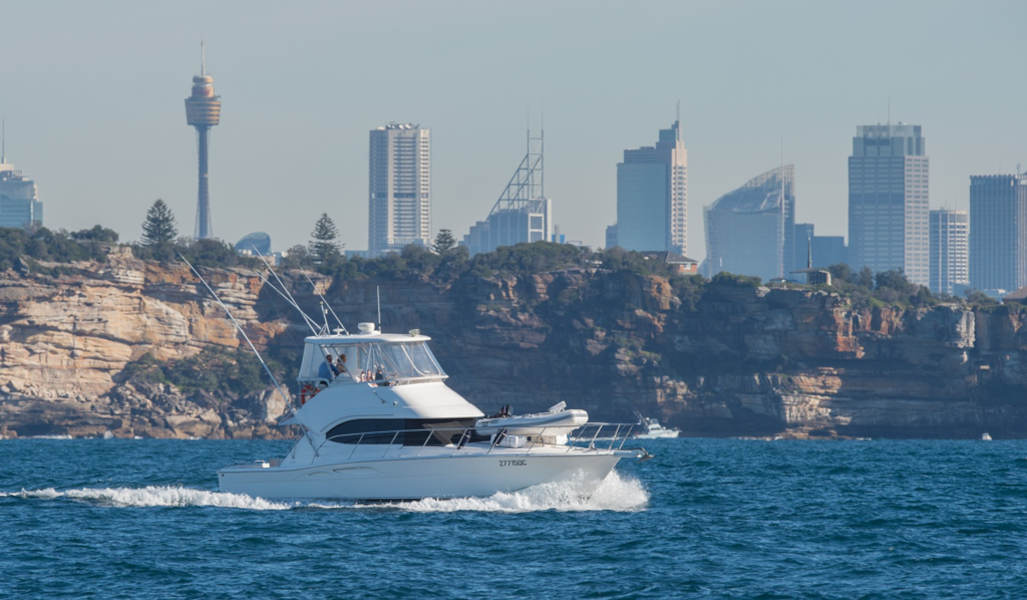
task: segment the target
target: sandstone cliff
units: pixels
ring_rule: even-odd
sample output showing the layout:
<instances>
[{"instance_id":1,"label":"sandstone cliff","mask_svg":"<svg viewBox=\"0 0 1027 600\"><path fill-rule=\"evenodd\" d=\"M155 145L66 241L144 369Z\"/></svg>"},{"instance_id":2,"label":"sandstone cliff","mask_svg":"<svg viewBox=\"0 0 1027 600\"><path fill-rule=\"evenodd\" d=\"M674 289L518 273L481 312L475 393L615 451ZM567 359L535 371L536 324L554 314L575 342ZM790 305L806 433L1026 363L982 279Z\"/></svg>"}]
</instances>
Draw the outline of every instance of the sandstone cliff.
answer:
<instances>
[{"instance_id":1,"label":"sandstone cliff","mask_svg":"<svg viewBox=\"0 0 1027 600\"><path fill-rule=\"evenodd\" d=\"M374 319L376 285L381 285L386 330L419 328L434 338L433 348L450 375L449 384L487 411L509 403L519 411L542 409L561 400L587 409L596 419L633 420L635 409L695 435L838 435L928 437L1027 436L1027 336L1018 307L972 309L956 304L917 308L856 304L842 295L814 289L771 289L729 281L707 283L583 267L525 275L464 272L446 283L419 278L316 280L346 322ZM235 351L240 341L219 307L205 296L186 268L141 262L117 250L104 264L80 263L55 275L9 272L0 281L0 433L23 435L44 434L232 437L282 435L272 424L288 407L268 388L241 393L182 388L128 376L144 357L170 362L197 356L208 347ZM258 345L287 366L297 358L305 331L281 300L250 270L210 269L210 281ZM297 277L292 287L302 304L320 314L305 278Z\"/></svg>"}]
</instances>

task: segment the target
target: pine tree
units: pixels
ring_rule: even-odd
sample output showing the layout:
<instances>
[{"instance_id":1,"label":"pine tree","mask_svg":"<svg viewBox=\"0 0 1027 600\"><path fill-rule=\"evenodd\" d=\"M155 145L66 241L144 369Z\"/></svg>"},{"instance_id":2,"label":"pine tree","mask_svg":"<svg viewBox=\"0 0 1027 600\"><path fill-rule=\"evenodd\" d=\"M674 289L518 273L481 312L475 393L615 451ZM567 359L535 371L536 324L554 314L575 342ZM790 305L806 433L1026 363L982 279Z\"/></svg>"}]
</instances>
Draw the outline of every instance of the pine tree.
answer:
<instances>
[{"instance_id":1,"label":"pine tree","mask_svg":"<svg viewBox=\"0 0 1027 600\"><path fill-rule=\"evenodd\" d=\"M336 241L338 235L338 231L336 226L332 220L326 213L322 213L318 220L316 221L309 247L311 253L318 264L324 264L328 262L339 254L339 245Z\"/></svg>"},{"instance_id":2,"label":"pine tree","mask_svg":"<svg viewBox=\"0 0 1027 600\"><path fill-rule=\"evenodd\" d=\"M155 246L166 244L174 240L178 234L173 213L163 200L158 198L147 212L142 228L143 232L142 239L144 245Z\"/></svg>"},{"instance_id":3,"label":"pine tree","mask_svg":"<svg viewBox=\"0 0 1027 600\"><path fill-rule=\"evenodd\" d=\"M441 229L438 234L432 247L433 252L439 255L443 255L445 254L456 245L456 241L450 229Z\"/></svg>"}]
</instances>

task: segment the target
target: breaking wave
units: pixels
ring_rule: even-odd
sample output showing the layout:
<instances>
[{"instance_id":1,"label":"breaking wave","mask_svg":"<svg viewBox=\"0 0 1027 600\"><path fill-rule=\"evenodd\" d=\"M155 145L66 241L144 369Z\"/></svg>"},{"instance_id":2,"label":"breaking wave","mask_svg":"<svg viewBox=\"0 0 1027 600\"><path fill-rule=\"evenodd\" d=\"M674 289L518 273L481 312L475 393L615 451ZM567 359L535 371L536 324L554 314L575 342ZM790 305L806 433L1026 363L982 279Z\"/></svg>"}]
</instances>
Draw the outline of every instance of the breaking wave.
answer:
<instances>
[{"instance_id":1,"label":"breaking wave","mask_svg":"<svg viewBox=\"0 0 1027 600\"><path fill-rule=\"evenodd\" d=\"M478 498L472 497L445 499L430 498L417 501L361 504L294 501L273 501L247 495L174 486L149 486L138 488L82 488L63 490L51 488L13 492L0 492L0 497L11 497L48 500L69 499L116 507L211 507L250 510L287 510L301 508L328 509L395 509L414 512L455 512L462 511L514 513L552 510L561 511L632 511L644 509L650 497L640 482L631 478L624 477L613 471L591 492L579 481L573 480L541 484L515 492L500 492L488 497Z\"/></svg>"},{"instance_id":2,"label":"breaking wave","mask_svg":"<svg viewBox=\"0 0 1027 600\"><path fill-rule=\"evenodd\" d=\"M479 498L473 497L442 499L429 498L416 501L388 504L387 506L414 512L452 512L465 511L518 513L554 510L563 512L586 511L635 511L645 509L649 500L649 494L638 480L620 475L617 471L612 471L592 492L580 481L572 480L540 484L515 492L500 492L488 497Z\"/></svg>"},{"instance_id":3,"label":"breaking wave","mask_svg":"<svg viewBox=\"0 0 1027 600\"><path fill-rule=\"evenodd\" d=\"M48 488L36 490L23 490L19 492L0 492L0 497L11 497L34 498L51 500L64 498L92 502L102 505L122 507L181 507L192 506L230 508L257 510L286 510L294 507L293 504L274 502L241 494L218 492L173 486L147 486L140 488L86 488L63 490Z\"/></svg>"}]
</instances>

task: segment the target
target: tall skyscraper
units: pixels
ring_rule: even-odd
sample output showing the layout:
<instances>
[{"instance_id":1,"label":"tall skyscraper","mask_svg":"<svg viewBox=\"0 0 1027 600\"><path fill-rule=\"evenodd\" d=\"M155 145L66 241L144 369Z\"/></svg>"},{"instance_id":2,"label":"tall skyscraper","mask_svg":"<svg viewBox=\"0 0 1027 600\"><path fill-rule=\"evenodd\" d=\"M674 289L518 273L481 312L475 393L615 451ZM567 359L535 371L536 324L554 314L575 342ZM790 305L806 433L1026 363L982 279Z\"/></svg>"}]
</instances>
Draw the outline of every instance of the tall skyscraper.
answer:
<instances>
[{"instance_id":1,"label":"tall skyscraper","mask_svg":"<svg viewBox=\"0 0 1027 600\"><path fill-rule=\"evenodd\" d=\"M790 255L789 263L786 265L786 269L785 277L792 278L791 271L796 271L807 268L807 263L813 252L813 241L815 237L815 227L813 223L795 223L792 232L792 243L787 245L786 253ZM791 211L794 220L794 199L793 197Z\"/></svg>"},{"instance_id":2,"label":"tall skyscraper","mask_svg":"<svg viewBox=\"0 0 1027 600\"><path fill-rule=\"evenodd\" d=\"M814 236L812 244L813 256L813 264L814 268L824 268L843 263L847 263L847 254L843 236Z\"/></svg>"},{"instance_id":3,"label":"tall skyscraper","mask_svg":"<svg viewBox=\"0 0 1027 600\"><path fill-rule=\"evenodd\" d=\"M722 196L704 210L708 267L711 275L723 271L739 274L758 276L766 280L782 277L794 266L794 215L795 205L793 165L784 165L754 177L741 187ZM802 261L805 268L805 254Z\"/></svg>"},{"instance_id":4,"label":"tall skyscraper","mask_svg":"<svg viewBox=\"0 0 1027 600\"><path fill-rule=\"evenodd\" d=\"M15 228L28 228L42 225L43 217L43 209L42 204L38 199L37 187L34 181L25 177L11 165L6 163L5 156L0 161L0 227Z\"/></svg>"},{"instance_id":5,"label":"tall skyscraper","mask_svg":"<svg viewBox=\"0 0 1027 600\"><path fill-rule=\"evenodd\" d=\"M929 162L925 152L925 142L920 125L897 124L860 126L853 140L853 151L848 160L849 186L849 257L852 268L858 270L865 266L876 272L901 268L909 281L923 285L929 284L929 263L928 214L929 210L928 173Z\"/></svg>"},{"instance_id":6,"label":"tall skyscraper","mask_svg":"<svg viewBox=\"0 0 1027 600\"><path fill-rule=\"evenodd\" d=\"M484 221L479 221L473 225L463 241L471 255L491 251L503 246L549 240L553 230L550 200L544 196L544 135L541 131L538 137L533 137L529 131L527 135L527 145L526 154Z\"/></svg>"},{"instance_id":7,"label":"tall skyscraper","mask_svg":"<svg viewBox=\"0 0 1027 600\"><path fill-rule=\"evenodd\" d=\"M969 236L970 258L970 283L973 288L981 290L1015 290L1027 284L1027 175L987 175L970 177L970 229Z\"/></svg>"},{"instance_id":8,"label":"tall skyscraper","mask_svg":"<svg viewBox=\"0 0 1027 600\"><path fill-rule=\"evenodd\" d=\"M198 143L198 194L195 237L199 239L212 237L213 233L212 229L208 180L209 176L208 165L208 132L210 128L219 124L221 108L220 97L214 94L213 78L205 73L205 51L201 42L201 73L193 78L193 85L190 97L185 100L187 124L196 128Z\"/></svg>"},{"instance_id":9,"label":"tall skyscraper","mask_svg":"<svg viewBox=\"0 0 1027 600\"><path fill-rule=\"evenodd\" d=\"M684 255L687 251L687 152L680 133L680 121L676 120L669 129L661 129L655 146L624 150L624 161L617 164L617 211L616 244L625 249L643 251L671 251Z\"/></svg>"},{"instance_id":10,"label":"tall skyscraper","mask_svg":"<svg viewBox=\"0 0 1027 600\"><path fill-rule=\"evenodd\" d=\"M932 292L952 295L958 291L958 287L969 285L968 266L968 252L969 218L966 211L937 209L930 211L929 221L930 255L930 288Z\"/></svg>"},{"instance_id":11,"label":"tall skyscraper","mask_svg":"<svg viewBox=\"0 0 1027 600\"><path fill-rule=\"evenodd\" d=\"M415 124L390 123L370 131L369 178L369 254L373 257L391 251L397 251L412 243L428 246L431 242L431 183L430 130Z\"/></svg>"},{"instance_id":12,"label":"tall skyscraper","mask_svg":"<svg viewBox=\"0 0 1027 600\"><path fill-rule=\"evenodd\" d=\"M43 209L42 204L38 199L37 187L34 181L25 177L6 161L6 134L5 125L0 125L0 227L15 228L25 228L41 226L43 218Z\"/></svg>"}]
</instances>

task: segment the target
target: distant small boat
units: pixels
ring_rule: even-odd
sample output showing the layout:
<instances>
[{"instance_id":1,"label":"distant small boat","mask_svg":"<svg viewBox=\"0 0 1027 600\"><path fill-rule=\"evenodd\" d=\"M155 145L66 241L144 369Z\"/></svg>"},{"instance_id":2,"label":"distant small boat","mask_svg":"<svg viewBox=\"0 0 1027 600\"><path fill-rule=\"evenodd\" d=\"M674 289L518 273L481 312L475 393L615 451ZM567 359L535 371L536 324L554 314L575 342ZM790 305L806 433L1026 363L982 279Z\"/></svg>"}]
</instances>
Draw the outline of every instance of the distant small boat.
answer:
<instances>
[{"instance_id":1,"label":"distant small boat","mask_svg":"<svg viewBox=\"0 0 1027 600\"><path fill-rule=\"evenodd\" d=\"M657 419L648 417L642 417L641 414L639 424L640 428L639 432L635 434L634 438L644 439L676 438L680 436L680 431L676 428L667 428L661 425Z\"/></svg>"},{"instance_id":2,"label":"distant small boat","mask_svg":"<svg viewBox=\"0 0 1027 600\"><path fill-rule=\"evenodd\" d=\"M983 432L980 439L983 441L992 441L992 438L988 432Z\"/></svg>"}]
</instances>

